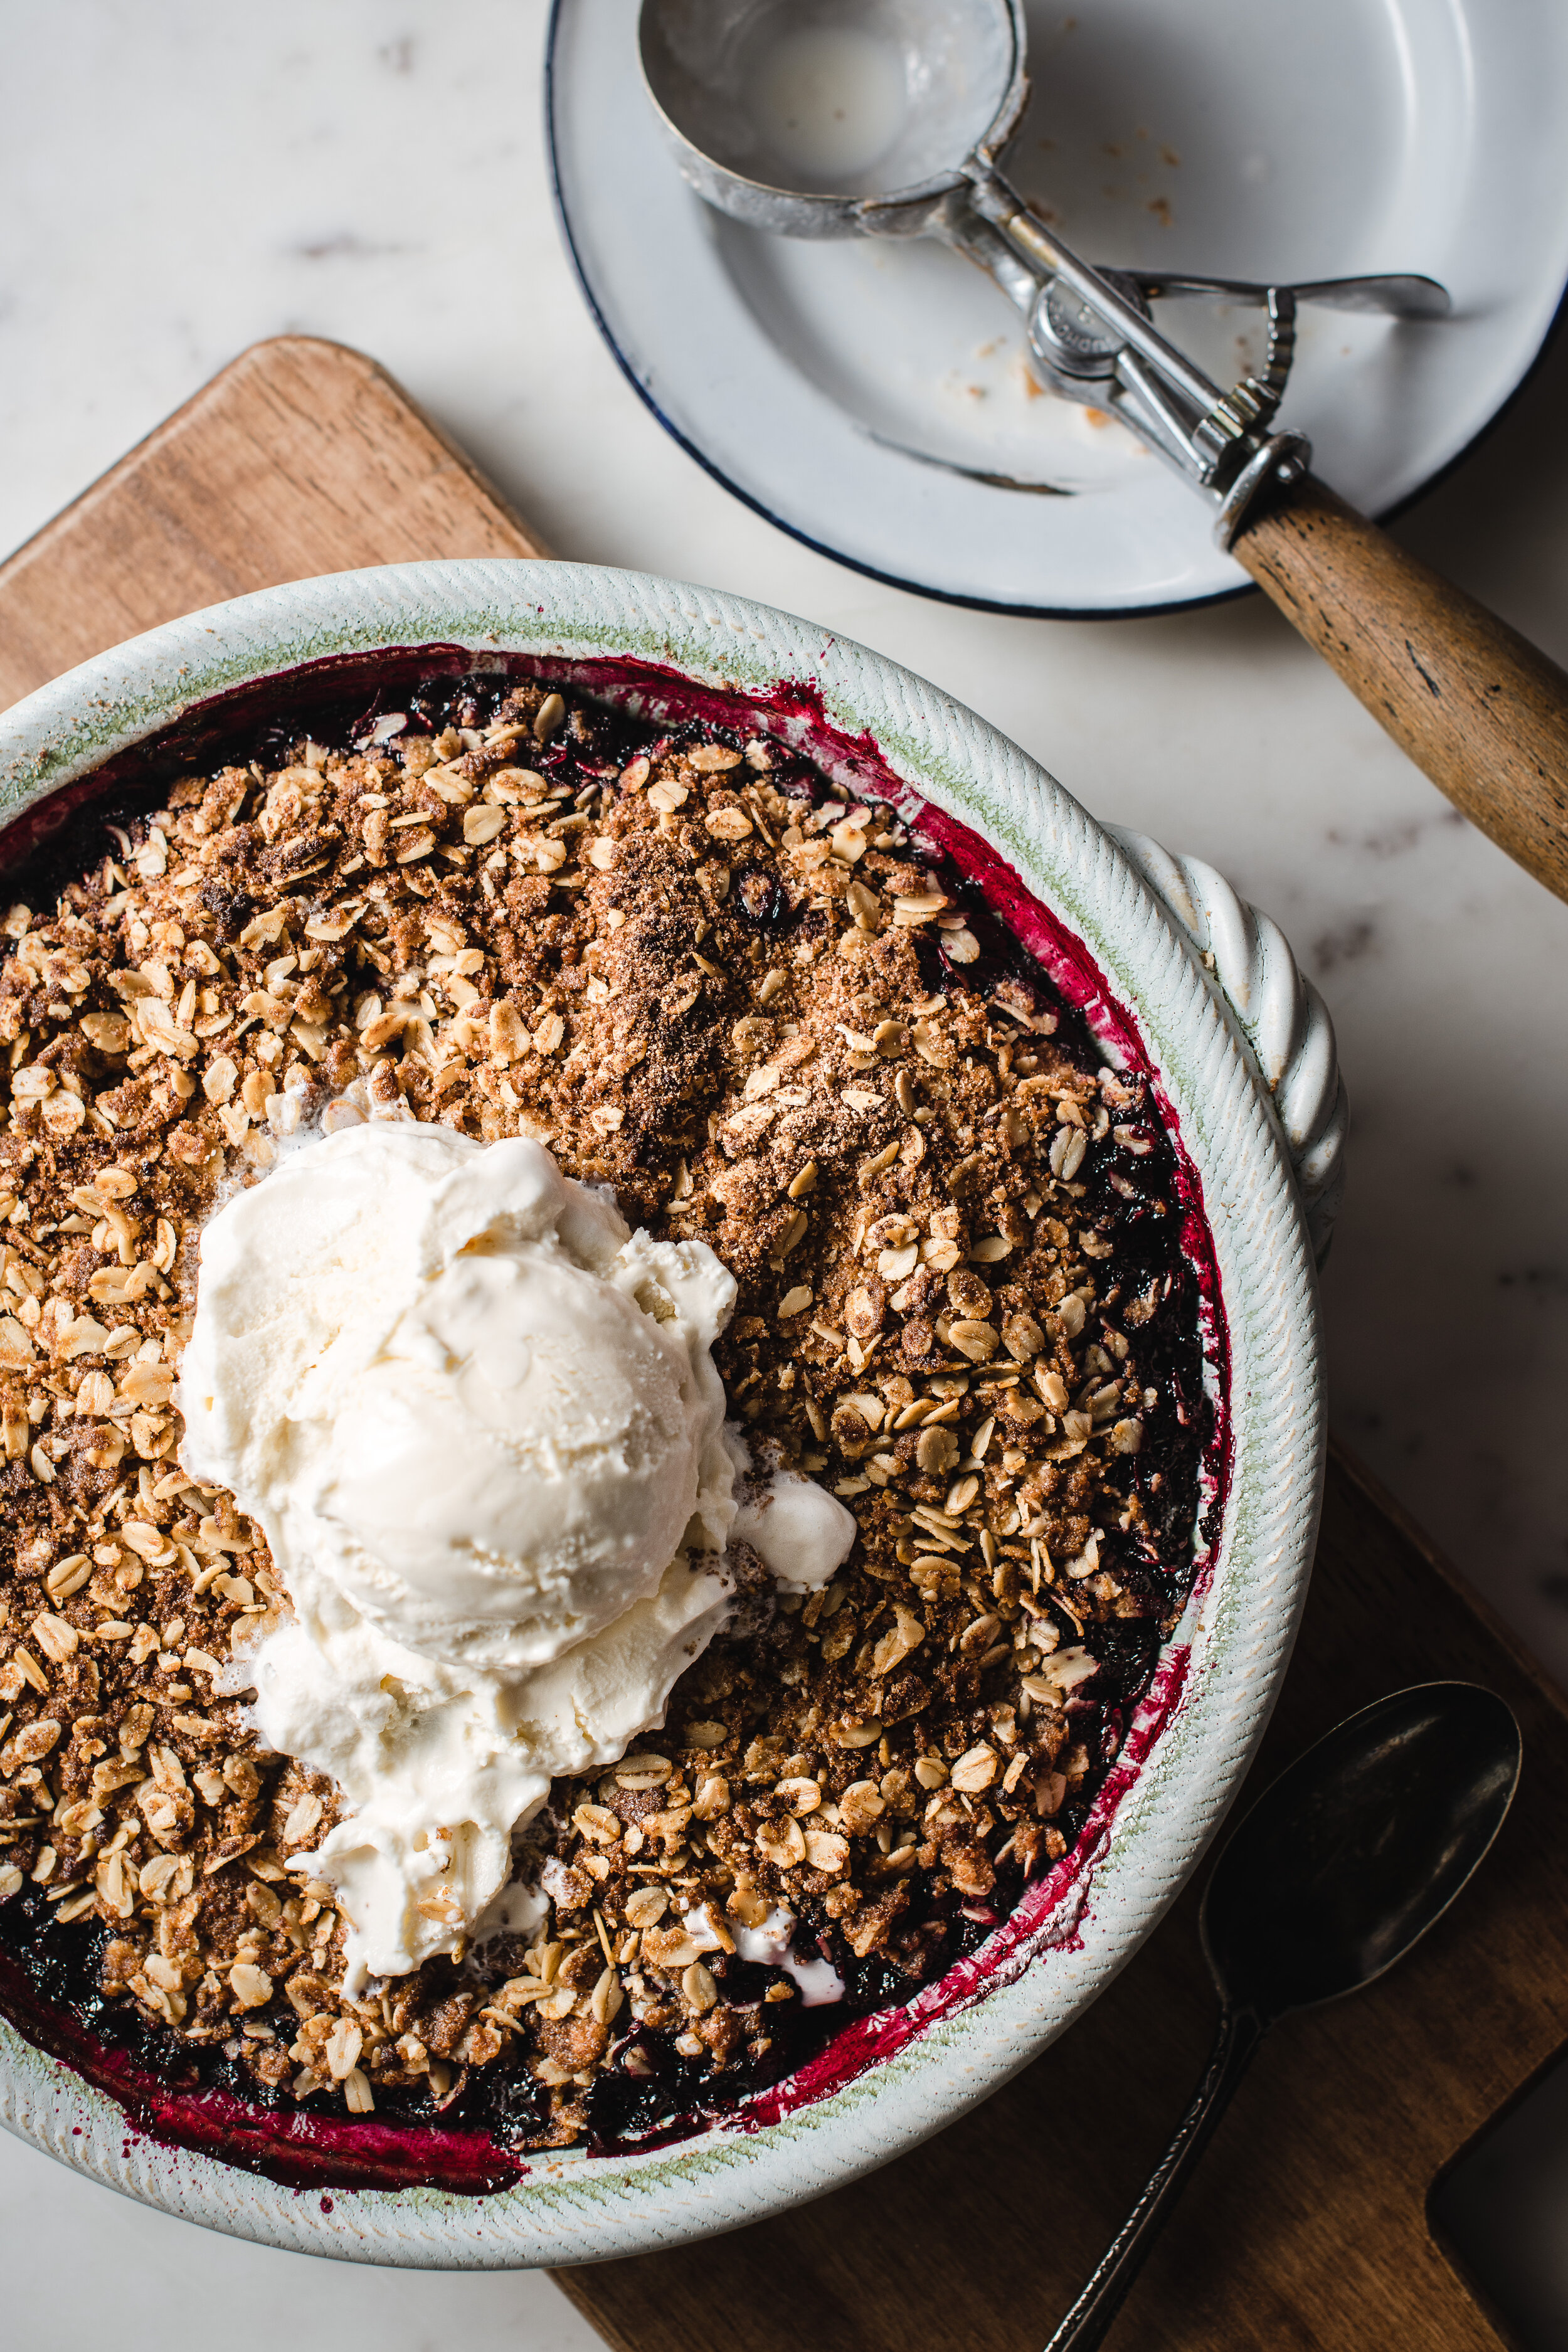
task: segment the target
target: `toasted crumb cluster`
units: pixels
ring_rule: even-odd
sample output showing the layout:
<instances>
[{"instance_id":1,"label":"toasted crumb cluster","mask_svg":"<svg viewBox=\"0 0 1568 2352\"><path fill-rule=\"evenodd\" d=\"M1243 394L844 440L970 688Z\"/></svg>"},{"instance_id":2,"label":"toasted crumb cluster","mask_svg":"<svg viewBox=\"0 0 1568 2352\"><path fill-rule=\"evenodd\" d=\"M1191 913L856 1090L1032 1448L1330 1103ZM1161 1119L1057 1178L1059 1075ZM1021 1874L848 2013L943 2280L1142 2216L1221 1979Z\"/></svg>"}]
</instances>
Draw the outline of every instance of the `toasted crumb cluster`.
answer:
<instances>
[{"instance_id":1,"label":"toasted crumb cluster","mask_svg":"<svg viewBox=\"0 0 1568 2352\"><path fill-rule=\"evenodd\" d=\"M102 1998L139 2020L142 2037L262 2097L350 2111L502 2118L513 2145L616 2140L775 2079L848 2016L900 1998L979 1939L1077 1835L1189 1582L1208 1410L1171 1148L1140 1081L1117 1076L978 897L886 806L848 801L778 742L691 722L664 733L541 683L439 679L350 742L273 734L255 759L165 785L158 806L77 818L45 910L13 905L0 994L10 1098L1 1134L0 1940L40 1969L73 1923ZM336 1817L331 1784L254 1744L243 1696L245 1650L287 1605L259 1532L178 1466L177 1362L192 1324L201 1224L227 1189L261 1179L289 1137L369 1117L545 1139L571 1175L611 1184L629 1222L710 1243L741 1286L716 1361L757 1461L819 1477L855 1511L859 1542L825 1591L782 1594L742 1546L734 1621L677 1686L666 1727L613 1769L555 1787L517 1863L551 1900L546 1924L347 2000L332 1889L289 1869Z\"/></svg>"}]
</instances>

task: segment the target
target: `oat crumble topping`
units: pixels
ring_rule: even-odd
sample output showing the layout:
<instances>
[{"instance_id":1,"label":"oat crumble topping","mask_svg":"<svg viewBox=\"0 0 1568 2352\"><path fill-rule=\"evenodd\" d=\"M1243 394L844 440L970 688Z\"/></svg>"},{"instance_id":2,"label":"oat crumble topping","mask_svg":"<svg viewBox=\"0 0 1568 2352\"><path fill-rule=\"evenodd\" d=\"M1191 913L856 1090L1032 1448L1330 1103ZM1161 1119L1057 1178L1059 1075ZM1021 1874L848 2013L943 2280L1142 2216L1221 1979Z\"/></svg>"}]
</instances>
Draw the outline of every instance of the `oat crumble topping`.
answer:
<instances>
[{"instance_id":1,"label":"oat crumble topping","mask_svg":"<svg viewBox=\"0 0 1568 2352\"><path fill-rule=\"evenodd\" d=\"M778 2079L848 2018L903 1998L977 1943L1078 1834L1189 1585L1209 1413L1171 1147L1142 1082L1105 1069L1087 1031L952 866L885 806L849 801L779 741L692 721L664 730L543 683L437 678L359 739L269 732L245 759L77 815L5 917L0 1014L10 1106L0 1113L0 1948L171 2080L223 2080L254 2101L353 2115L500 2119L510 2145L614 2144ZM335 1819L332 1784L255 1744L234 1663L286 1603L258 1531L180 1469L174 1383L195 1304L199 1231L216 1200L320 1124L411 1115L483 1139L534 1133L574 1177L612 1184L628 1223L710 1242L741 1286L715 1360L757 1457L817 1476L855 1511L860 1540L825 1591L783 1594L740 1545L736 1619L676 1686L667 1726L616 1767L555 1786L518 1860L552 1902L536 1939L503 1937L347 2000L333 1890L285 1869ZM786 1912L799 1958L830 1961L845 1998L808 2009L793 1971L736 1949Z\"/></svg>"}]
</instances>

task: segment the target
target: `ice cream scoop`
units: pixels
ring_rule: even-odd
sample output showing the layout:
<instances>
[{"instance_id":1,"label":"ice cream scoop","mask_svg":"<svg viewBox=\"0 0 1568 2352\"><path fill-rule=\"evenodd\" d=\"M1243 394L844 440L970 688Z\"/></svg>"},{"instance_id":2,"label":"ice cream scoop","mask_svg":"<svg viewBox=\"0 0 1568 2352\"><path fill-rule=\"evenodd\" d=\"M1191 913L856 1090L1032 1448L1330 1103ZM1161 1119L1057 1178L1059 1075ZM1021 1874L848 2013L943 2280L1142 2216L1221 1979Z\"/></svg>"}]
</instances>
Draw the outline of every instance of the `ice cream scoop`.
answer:
<instances>
[{"instance_id":1,"label":"ice cream scoop","mask_svg":"<svg viewBox=\"0 0 1568 2352\"><path fill-rule=\"evenodd\" d=\"M203 1234L196 1318L182 1367L183 1461L194 1476L225 1485L264 1531L294 1610L246 1655L264 1740L333 1777L350 1810L302 1864L335 1884L349 1924L348 1982L405 1970L458 1942L509 1878L513 1830L541 1804L552 1777L612 1760L662 1715L671 1685L724 1620L727 1587L719 1566L734 1510L723 1389L709 1351L732 1308L735 1282L708 1246L631 1234L608 1195L565 1178L546 1149L521 1138L484 1147L445 1128L378 1121L312 1142L219 1211Z\"/></svg>"}]
</instances>

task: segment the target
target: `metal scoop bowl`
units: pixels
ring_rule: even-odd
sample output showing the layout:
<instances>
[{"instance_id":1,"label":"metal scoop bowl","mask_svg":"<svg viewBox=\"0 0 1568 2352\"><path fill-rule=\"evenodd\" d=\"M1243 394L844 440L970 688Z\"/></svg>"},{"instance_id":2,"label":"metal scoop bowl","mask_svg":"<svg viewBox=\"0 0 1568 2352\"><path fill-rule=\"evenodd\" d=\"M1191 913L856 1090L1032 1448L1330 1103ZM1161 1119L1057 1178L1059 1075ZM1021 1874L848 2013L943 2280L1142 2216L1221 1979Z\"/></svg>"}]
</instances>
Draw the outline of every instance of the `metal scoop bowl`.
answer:
<instances>
[{"instance_id":1,"label":"metal scoop bowl","mask_svg":"<svg viewBox=\"0 0 1568 2352\"><path fill-rule=\"evenodd\" d=\"M940 233L943 209L962 195L971 158L991 159L1017 128L1027 96L1021 9L1005 0L645 0L638 24L643 75L686 177L707 201L756 226L796 237Z\"/></svg>"}]
</instances>

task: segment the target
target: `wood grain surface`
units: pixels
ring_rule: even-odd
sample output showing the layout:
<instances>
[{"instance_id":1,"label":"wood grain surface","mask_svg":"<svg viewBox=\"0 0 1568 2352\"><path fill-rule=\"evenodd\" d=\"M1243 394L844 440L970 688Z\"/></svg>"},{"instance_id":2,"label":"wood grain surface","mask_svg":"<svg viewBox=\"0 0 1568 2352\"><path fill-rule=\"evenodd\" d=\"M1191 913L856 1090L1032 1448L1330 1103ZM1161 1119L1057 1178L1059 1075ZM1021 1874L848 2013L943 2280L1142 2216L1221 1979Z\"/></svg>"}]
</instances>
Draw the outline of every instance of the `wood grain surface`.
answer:
<instances>
[{"instance_id":1,"label":"wood grain surface","mask_svg":"<svg viewBox=\"0 0 1568 2352\"><path fill-rule=\"evenodd\" d=\"M251 590L336 571L435 557L537 557L548 551L461 452L374 361L329 341L284 336L250 347L0 568L0 709L76 664L166 620Z\"/></svg>"},{"instance_id":2,"label":"wood grain surface","mask_svg":"<svg viewBox=\"0 0 1568 2352\"><path fill-rule=\"evenodd\" d=\"M1568 898L1568 675L1500 618L1412 554L1310 475L1278 508L1263 511L1237 538L1232 552L1301 634L1331 665L1418 767L1480 829L1560 898Z\"/></svg>"},{"instance_id":3,"label":"wood grain surface","mask_svg":"<svg viewBox=\"0 0 1568 2352\"><path fill-rule=\"evenodd\" d=\"M1265 2044L1178 2214L1112 2331L1113 2352L1494 2352L1499 2341L1426 2232L1424 2200L1434 2176L1560 2042L1568 2025L1568 1722L1559 1698L1354 1463L1334 1456L1306 1622L1253 1786L1358 1705L1412 1681L1453 1675L1487 1682L1516 1707L1527 1742L1521 1797L1482 1876L1405 1965L1354 2000L1283 2024ZM1130 2202L1194 2084L1212 2032L1215 2006L1196 1943L1194 1887L1081 2022L999 2095L919 2150L831 2197L721 2241L556 2274L566 2292L619 2352L685 2352L743 2343L747 2352L1038 2352ZM256 346L0 571L0 696L17 694L119 638L203 603L290 577L418 556L539 553L538 542L387 376L363 356L301 338Z\"/></svg>"}]
</instances>

